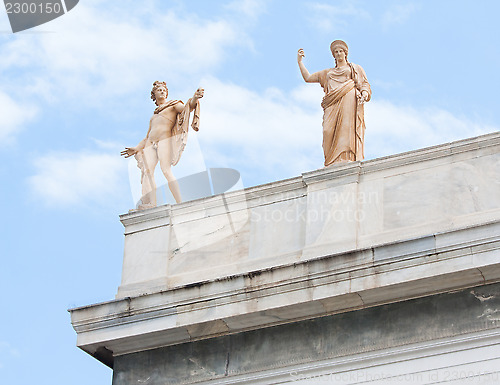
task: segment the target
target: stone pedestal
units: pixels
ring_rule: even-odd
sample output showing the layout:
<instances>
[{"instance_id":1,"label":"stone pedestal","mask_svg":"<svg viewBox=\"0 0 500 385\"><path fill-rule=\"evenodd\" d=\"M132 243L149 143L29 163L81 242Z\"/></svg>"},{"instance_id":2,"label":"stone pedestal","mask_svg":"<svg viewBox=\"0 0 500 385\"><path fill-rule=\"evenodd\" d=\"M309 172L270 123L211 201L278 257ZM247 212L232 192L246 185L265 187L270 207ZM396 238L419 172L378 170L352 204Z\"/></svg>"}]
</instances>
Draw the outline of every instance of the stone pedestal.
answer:
<instances>
[{"instance_id":1,"label":"stone pedestal","mask_svg":"<svg viewBox=\"0 0 500 385\"><path fill-rule=\"evenodd\" d=\"M402 376L400 383L424 384L440 381L473 381L493 381L500 358L500 256L500 132L379 159L335 165L294 178L199 200L121 215L126 232L122 281L114 301L71 310L72 322L78 335L77 346L114 368L114 385L146 384L271 384L293 382L308 384L325 382L351 384L374 380L382 382ZM460 368L470 368L465 377Z\"/></svg>"}]
</instances>

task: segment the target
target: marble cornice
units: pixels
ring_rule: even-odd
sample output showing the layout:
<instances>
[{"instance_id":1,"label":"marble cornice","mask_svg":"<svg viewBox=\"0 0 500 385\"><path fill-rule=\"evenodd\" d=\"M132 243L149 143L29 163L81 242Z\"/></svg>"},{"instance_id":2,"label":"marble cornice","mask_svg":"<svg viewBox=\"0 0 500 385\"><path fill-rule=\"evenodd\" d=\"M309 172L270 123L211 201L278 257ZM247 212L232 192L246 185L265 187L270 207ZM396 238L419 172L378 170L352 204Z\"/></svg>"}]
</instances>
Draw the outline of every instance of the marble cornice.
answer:
<instances>
[{"instance_id":1,"label":"marble cornice","mask_svg":"<svg viewBox=\"0 0 500 385\"><path fill-rule=\"evenodd\" d=\"M445 233L375 247L350 253L325 256L276 268L250 272L184 286L159 293L117 300L70 310L74 327L78 334L78 346L92 354L100 346L104 346L116 355L242 331L378 305L496 281L500 281L500 235L489 236L494 228L499 229L500 221L462 230L475 234L470 239L457 245L445 244L439 247L429 247L437 238L453 236ZM476 237L482 226L485 237ZM244 317L250 317L252 322L242 321ZM202 332L192 332L201 325ZM141 335L151 335L151 338L142 339ZM142 332L135 331L139 324Z\"/></svg>"},{"instance_id":2,"label":"marble cornice","mask_svg":"<svg viewBox=\"0 0 500 385\"><path fill-rule=\"evenodd\" d=\"M473 157L472 151L479 149L485 149L491 147L496 147L500 146L500 132L496 132L480 136L442 144L420 149L410 151L398 154L365 161L362 164L362 173L364 174L398 167L418 163L428 162L453 155L463 154L469 152Z\"/></svg>"}]
</instances>

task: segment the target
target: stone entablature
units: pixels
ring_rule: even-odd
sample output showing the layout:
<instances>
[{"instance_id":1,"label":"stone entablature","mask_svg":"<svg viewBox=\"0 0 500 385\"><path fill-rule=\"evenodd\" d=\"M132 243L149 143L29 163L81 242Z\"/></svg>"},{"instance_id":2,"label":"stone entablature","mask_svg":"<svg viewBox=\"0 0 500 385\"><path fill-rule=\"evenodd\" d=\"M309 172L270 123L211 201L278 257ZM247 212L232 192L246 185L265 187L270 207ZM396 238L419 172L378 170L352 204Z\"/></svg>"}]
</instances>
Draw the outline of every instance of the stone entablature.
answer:
<instances>
[{"instance_id":1,"label":"stone entablature","mask_svg":"<svg viewBox=\"0 0 500 385\"><path fill-rule=\"evenodd\" d=\"M490 224L452 232L438 234L352 253L340 254L262 271L242 274L209 282L202 282L154 294L122 299L72 310L72 323L78 334L78 346L89 352L95 352L101 345L118 355L280 324L315 317L354 310L460 288L480 285L500 280L500 221Z\"/></svg>"},{"instance_id":2,"label":"stone entablature","mask_svg":"<svg viewBox=\"0 0 500 385\"><path fill-rule=\"evenodd\" d=\"M304 174L300 177L190 202L127 214L121 217L125 230L125 250L122 284L114 301L71 310L73 325L78 334L78 346L97 357L103 350L115 356L338 313L500 281L500 133L475 138L370 161L344 164ZM347 216L349 212L364 216L350 221ZM267 214L272 221L263 221Z\"/></svg>"}]
</instances>

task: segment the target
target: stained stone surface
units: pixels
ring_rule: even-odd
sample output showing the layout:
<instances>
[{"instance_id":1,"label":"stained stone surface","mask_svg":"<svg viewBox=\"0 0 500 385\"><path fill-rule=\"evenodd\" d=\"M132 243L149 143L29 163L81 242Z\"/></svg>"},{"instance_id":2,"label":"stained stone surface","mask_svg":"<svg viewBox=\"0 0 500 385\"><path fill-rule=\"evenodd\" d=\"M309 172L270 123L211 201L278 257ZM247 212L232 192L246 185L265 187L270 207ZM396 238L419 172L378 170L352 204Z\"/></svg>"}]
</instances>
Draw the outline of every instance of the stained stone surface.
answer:
<instances>
[{"instance_id":1,"label":"stained stone surface","mask_svg":"<svg viewBox=\"0 0 500 385\"><path fill-rule=\"evenodd\" d=\"M500 283L474 288L355 311L236 334L115 357L113 385L129 385L143 383L150 385L187 384L203 381L229 378L233 376L281 368L300 363L313 362L432 340L436 340L469 333L500 328Z\"/></svg>"},{"instance_id":2,"label":"stained stone surface","mask_svg":"<svg viewBox=\"0 0 500 385\"><path fill-rule=\"evenodd\" d=\"M231 334L350 311L492 283L500 281L500 220L487 223L387 244L347 253L340 253L296 262L271 268L246 272L242 268L240 273L215 280L202 280L173 289L139 296L118 299L71 310L72 323L78 336L77 346L109 365L109 359L102 360L98 352L105 348L117 357L136 352ZM159 288L164 283L157 278ZM218 269L206 265L206 269Z\"/></svg>"}]
</instances>

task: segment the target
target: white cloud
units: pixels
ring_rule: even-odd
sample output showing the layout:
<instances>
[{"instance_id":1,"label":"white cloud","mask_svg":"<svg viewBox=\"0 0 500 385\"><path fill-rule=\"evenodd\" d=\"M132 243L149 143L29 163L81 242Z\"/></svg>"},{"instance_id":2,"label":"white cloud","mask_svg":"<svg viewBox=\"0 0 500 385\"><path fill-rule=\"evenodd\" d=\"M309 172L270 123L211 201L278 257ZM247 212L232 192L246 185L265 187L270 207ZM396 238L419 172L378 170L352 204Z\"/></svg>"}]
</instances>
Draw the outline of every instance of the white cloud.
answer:
<instances>
[{"instance_id":1,"label":"white cloud","mask_svg":"<svg viewBox=\"0 0 500 385\"><path fill-rule=\"evenodd\" d=\"M39 90L45 97L52 95L71 99L83 104L102 103L103 98L113 99L138 90L143 91L146 83L148 87L154 79L164 79L175 86L190 81L197 83L199 77L223 61L228 48L238 45L248 44L248 38L240 25L226 20L213 20L202 18L191 12L178 15L172 11L159 12L154 2L128 2L129 6L136 9L128 9L126 16L121 10L121 4L101 1L82 2L65 16L57 19L48 24L54 33L19 34L0 47L0 70L14 70L20 77L25 76L18 70L29 70L34 82L42 82L46 85Z\"/></svg>"},{"instance_id":2,"label":"white cloud","mask_svg":"<svg viewBox=\"0 0 500 385\"><path fill-rule=\"evenodd\" d=\"M37 112L37 108L29 104L22 104L13 100L10 96L0 90L0 140L4 143L10 140L22 129L24 124L28 122L34 118Z\"/></svg>"},{"instance_id":3,"label":"white cloud","mask_svg":"<svg viewBox=\"0 0 500 385\"><path fill-rule=\"evenodd\" d=\"M413 13L419 9L419 5L411 2L404 4L399 3L386 10L383 15L381 19L382 25L386 27L397 24L402 24L408 20Z\"/></svg>"},{"instance_id":4,"label":"white cloud","mask_svg":"<svg viewBox=\"0 0 500 385\"><path fill-rule=\"evenodd\" d=\"M367 125L365 155L371 158L375 157L384 156L452 141L480 135L500 130L499 128L487 125L479 124L463 117L458 117L445 110L434 108L426 108L418 109L407 106L398 106L388 101L374 100L367 104L365 113Z\"/></svg>"},{"instance_id":5,"label":"white cloud","mask_svg":"<svg viewBox=\"0 0 500 385\"><path fill-rule=\"evenodd\" d=\"M264 174L295 176L301 172L315 168L321 164L321 123L322 115L320 103L323 94L319 85L303 85L287 95L280 90L272 88L260 94L239 86L222 82L213 78L205 79L206 98L202 102L201 122L199 136L207 163L213 166L223 166L250 170Z\"/></svg>"},{"instance_id":6,"label":"white cloud","mask_svg":"<svg viewBox=\"0 0 500 385\"><path fill-rule=\"evenodd\" d=\"M110 202L115 202L128 191L126 183L126 163L116 152L116 155L98 152L64 152L50 154L34 160L36 174L30 177L28 182L36 198L51 206L66 207L85 204L92 204L105 205Z\"/></svg>"},{"instance_id":7,"label":"white cloud","mask_svg":"<svg viewBox=\"0 0 500 385\"><path fill-rule=\"evenodd\" d=\"M148 99L151 85L154 80L166 80L171 90L188 85L194 90L199 84L199 79L224 61L229 49L241 45L251 45L243 24L231 19L209 19L200 17L193 12L176 13L172 10L161 12L157 10L163 6L159 1L126 1L114 4L103 0L89 0L81 3L66 15L38 28L35 32L49 29L49 33L22 33L2 37L0 48L0 72L10 74L4 80L4 85L11 87L16 93L9 96L0 91L0 139L13 138L27 121L33 118L37 109L44 112L40 106L44 101L70 109L98 108L108 110L110 115L121 115L137 104L137 96ZM241 4L242 12L256 14L261 11L263 6L259 1L250 0ZM28 88L31 98L38 106L20 104L15 101L17 95L25 95Z\"/></svg>"},{"instance_id":8,"label":"white cloud","mask_svg":"<svg viewBox=\"0 0 500 385\"><path fill-rule=\"evenodd\" d=\"M227 8L233 10L242 14L247 17L251 18L255 18L264 12L266 8L266 3L262 0L239 0L231 2L227 6Z\"/></svg>"},{"instance_id":9,"label":"white cloud","mask_svg":"<svg viewBox=\"0 0 500 385\"><path fill-rule=\"evenodd\" d=\"M352 27L352 19L369 19L370 15L362 7L358 7L352 2L344 2L339 5L333 5L325 3L312 3L311 6L313 13L309 20L311 24L325 33L338 33Z\"/></svg>"}]
</instances>

